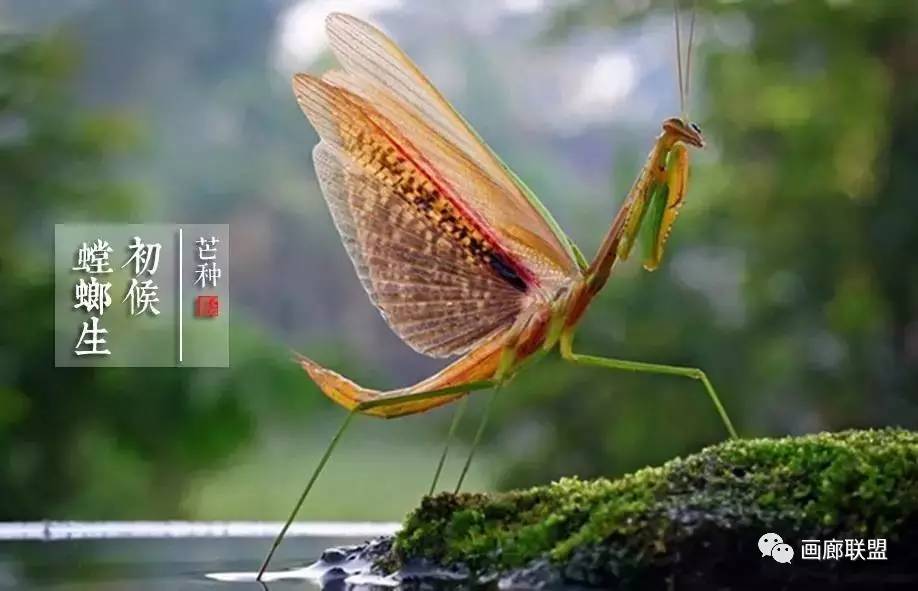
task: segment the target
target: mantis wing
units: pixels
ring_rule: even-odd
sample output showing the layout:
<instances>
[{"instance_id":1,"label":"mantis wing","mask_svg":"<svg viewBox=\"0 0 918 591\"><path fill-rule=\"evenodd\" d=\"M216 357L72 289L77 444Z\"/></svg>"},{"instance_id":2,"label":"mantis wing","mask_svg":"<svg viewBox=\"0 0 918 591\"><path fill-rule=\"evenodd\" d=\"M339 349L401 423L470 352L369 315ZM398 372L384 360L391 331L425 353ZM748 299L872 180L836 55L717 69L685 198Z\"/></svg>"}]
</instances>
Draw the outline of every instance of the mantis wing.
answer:
<instances>
[{"instance_id":1,"label":"mantis wing","mask_svg":"<svg viewBox=\"0 0 918 591\"><path fill-rule=\"evenodd\" d=\"M510 324L533 297L530 293L531 275L474 220L466 216L447 189L436 182L434 170L420 163L421 157L397 130L359 97L311 76L298 75L293 83L300 106L323 138L313 153L320 184L344 244L365 289L394 331L418 352L437 357L463 353Z\"/></svg>"},{"instance_id":2,"label":"mantis wing","mask_svg":"<svg viewBox=\"0 0 918 591\"><path fill-rule=\"evenodd\" d=\"M395 43L374 27L349 15L334 13L327 18L327 28L332 49L344 70L325 75L328 81L366 99L385 117L399 128L438 170L447 182L459 188L457 195L496 235L501 244L532 271L549 298L557 288L580 275L580 269L569 241L541 203L495 155ZM475 182L468 182L470 169L474 172Z\"/></svg>"}]
</instances>

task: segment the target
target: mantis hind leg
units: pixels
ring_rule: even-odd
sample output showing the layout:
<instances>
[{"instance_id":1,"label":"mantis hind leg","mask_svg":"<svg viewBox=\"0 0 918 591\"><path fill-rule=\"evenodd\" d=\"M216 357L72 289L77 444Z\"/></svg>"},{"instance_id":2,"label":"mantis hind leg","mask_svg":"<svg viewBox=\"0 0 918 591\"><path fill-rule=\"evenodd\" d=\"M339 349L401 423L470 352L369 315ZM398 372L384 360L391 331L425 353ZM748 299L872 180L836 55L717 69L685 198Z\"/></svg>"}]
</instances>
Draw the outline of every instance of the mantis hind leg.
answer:
<instances>
[{"instance_id":1,"label":"mantis hind leg","mask_svg":"<svg viewBox=\"0 0 918 591\"><path fill-rule=\"evenodd\" d=\"M473 458L487 425L489 415L500 390L502 383L498 382L495 386L491 394L488 398L484 412L473 440L471 448L465 462L454 490L454 494L459 492L465 477L470 467Z\"/></svg>"},{"instance_id":2,"label":"mantis hind leg","mask_svg":"<svg viewBox=\"0 0 918 591\"><path fill-rule=\"evenodd\" d=\"M698 368L657 364L608 358L578 354L572 351L573 336L569 333L562 335L560 346L561 355L565 360L582 365L601 367L608 369L669 375L685 377L701 381L718 414L731 438L738 438L737 433L715 389L704 371Z\"/></svg>"},{"instance_id":3,"label":"mantis hind leg","mask_svg":"<svg viewBox=\"0 0 918 591\"><path fill-rule=\"evenodd\" d=\"M350 411L327 447L319 462L310 477L303 491L297 501L291 513L279 533L276 537L261 566L255 579L260 582L262 577L268 566L277 548L278 548L295 517L322 470L330 457L335 447L350 423L356 411Z\"/></svg>"},{"instance_id":4,"label":"mantis hind leg","mask_svg":"<svg viewBox=\"0 0 918 591\"><path fill-rule=\"evenodd\" d=\"M469 399L465 396L460 402L453 416L442 452L431 484L427 495L432 495L436 488L456 429L463 415Z\"/></svg>"},{"instance_id":5,"label":"mantis hind leg","mask_svg":"<svg viewBox=\"0 0 918 591\"><path fill-rule=\"evenodd\" d=\"M447 396L453 396L461 392L470 392L487 388L494 384L490 380L458 385L432 391L390 396L358 404L350 411L336 433L333 437L312 473L304 489L281 530L275 538L256 576L256 581L261 581L264 573L268 567L272 558L301 507L355 414L374 408L382 408L403 403Z\"/></svg>"},{"instance_id":6,"label":"mantis hind leg","mask_svg":"<svg viewBox=\"0 0 918 591\"><path fill-rule=\"evenodd\" d=\"M454 490L454 494L459 492L487 425L490 413L502 387L508 380L512 378L512 374L522 368L539 360L546 352L545 348L517 364L516 352L515 348L507 348L504 353L500 367L494 380L493 391L487 401L485 409L473 440L472 445Z\"/></svg>"}]
</instances>

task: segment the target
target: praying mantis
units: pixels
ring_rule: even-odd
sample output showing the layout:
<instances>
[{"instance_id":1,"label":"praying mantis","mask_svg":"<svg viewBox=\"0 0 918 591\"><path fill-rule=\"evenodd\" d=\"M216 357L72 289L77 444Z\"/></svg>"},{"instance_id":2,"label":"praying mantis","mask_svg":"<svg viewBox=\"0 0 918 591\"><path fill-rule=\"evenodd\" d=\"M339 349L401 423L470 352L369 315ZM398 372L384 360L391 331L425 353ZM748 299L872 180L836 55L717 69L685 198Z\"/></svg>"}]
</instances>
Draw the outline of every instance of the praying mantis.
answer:
<instances>
[{"instance_id":1,"label":"praying mantis","mask_svg":"<svg viewBox=\"0 0 918 591\"><path fill-rule=\"evenodd\" d=\"M574 332L585 311L606 283L616 262L627 259L639 241L644 249L643 267L653 271L661 262L665 246L687 192L690 147L704 148L702 131L683 114L687 87L683 81L678 4L675 16L680 96L683 116L666 119L644 165L616 215L593 260L588 262L529 188L497 156L392 40L368 23L348 15L333 12L326 21L331 48L342 68L321 75L295 74L292 87L300 107L321 138L312 153L318 180L335 224L365 290L395 333L416 351L434 357L460 356L444 369L412 386L389 391L367 389L302 355L296 359L324 394L349 412L316 466L284 527L274 541L258 573L260 580L281 540L355 414L391 419L416 414L462 399L453 421L429 491L434 491L469 392L493 389L455 489L459 490L486 426L488 412L502 386L529 363L554 350L573 364L620 370L681 376L700 381L731 437L737 434L708 376L701 369L592 356L573 351ZM684 66L688 74L692 32Z\"/></svg>"}]
</instances>

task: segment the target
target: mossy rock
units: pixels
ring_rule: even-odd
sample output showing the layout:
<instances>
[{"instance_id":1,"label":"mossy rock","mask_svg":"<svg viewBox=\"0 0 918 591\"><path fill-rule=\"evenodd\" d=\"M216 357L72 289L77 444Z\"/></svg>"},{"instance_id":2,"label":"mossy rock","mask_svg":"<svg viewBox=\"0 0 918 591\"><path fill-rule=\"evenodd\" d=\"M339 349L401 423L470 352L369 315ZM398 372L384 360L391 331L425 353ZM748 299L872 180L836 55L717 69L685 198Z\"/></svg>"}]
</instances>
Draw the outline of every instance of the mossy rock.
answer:
<instances>
[{"instance_id":1,"label":"mossy rock","mask_svg":"<svg viewBox=\"0 0 918 591\"><path fill-rule=\"evenodd\" d=\"M410 515L389 552L377 565L388 571L417 572L425 566L467 574L471 583L524 587L578 586L631 589L811 589L918 588L918 433L899 429L857 430L798 437L728 441L657 467L643 469L618 479L585 481L570 478L545 486L501 494L442 494L425 498L419 508ZM887 540L886 560L805 560L800 557L801 540ZM796 551L791 564L781 564L757 550L760 535L775 531Z\"/></svg>"}]
</instances>

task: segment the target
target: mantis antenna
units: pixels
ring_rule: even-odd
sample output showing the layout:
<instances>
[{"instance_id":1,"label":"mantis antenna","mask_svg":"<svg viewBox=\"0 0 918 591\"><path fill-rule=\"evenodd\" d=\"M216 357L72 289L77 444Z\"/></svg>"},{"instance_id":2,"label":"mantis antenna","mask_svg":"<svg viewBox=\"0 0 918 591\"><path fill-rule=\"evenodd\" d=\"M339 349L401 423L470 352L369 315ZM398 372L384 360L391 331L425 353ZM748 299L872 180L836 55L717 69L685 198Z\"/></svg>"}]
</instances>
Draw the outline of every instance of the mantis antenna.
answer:
<instances>
[{"instance_id":1,"label":"mantis antenna","mask_svg":"<svg viewBox=\"0 0 918 591\"><path fill-rule=\"evenodd\" d=\"M685 66L683 69L681 23L679 4L679 0L674 0L674 24L676 44L677 64L677 76L679 91L681 117L685 120L687 113L687 102L689 97L691 57L694 38L694 34L696 14L696 5L694 0L693 0L692 5L687 47L685 58Z\"/></svg>"},{"instance_id":2,"label":"mantis antenna","mask_svg":"<svg viewBox=\"0 0 918 591\"><path fill-rule=\"evenodd\" d=\"M680 105L681 116L685 120L685 90L682 63L681 34L679 0L674 0L674 24L676 44L677 77Z\"/></svg>"},{"instance_id":3,"label":"mantis antenna","mask_svg":"<svg viewBox=\"0 0 918 591\"><path fill-rule=\"evenodd\" d=\"M693 0L692 4L688 43L686 55L685 71L684 92L685 109L688 110L688 104L690 100L691 64L692 52L694 42L695 21L697 12L696 7L695 0Z\"/></svg>"}]
</instances>

